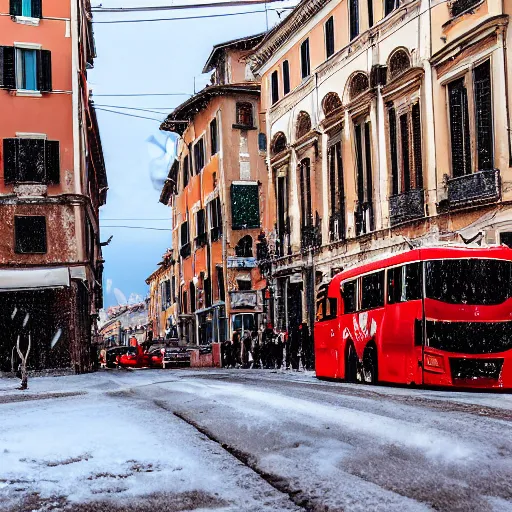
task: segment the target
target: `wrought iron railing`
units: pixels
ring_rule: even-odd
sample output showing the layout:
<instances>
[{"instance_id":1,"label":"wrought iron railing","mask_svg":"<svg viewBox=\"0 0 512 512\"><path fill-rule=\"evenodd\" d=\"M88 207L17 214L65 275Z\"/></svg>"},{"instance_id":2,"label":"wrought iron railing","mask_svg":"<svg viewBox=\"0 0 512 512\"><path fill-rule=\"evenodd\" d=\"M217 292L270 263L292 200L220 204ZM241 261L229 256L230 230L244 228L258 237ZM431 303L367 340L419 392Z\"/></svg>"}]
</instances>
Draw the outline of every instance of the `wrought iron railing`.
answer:
<instances>
[{"instance_id":1,"label":"wrought iron railing","mask_svg":"<svg viewBox=\"0 0 512 512\"><path fill-rule=\"evenodd\" d=\"M448 180L448 199L450 208L455 208L461 206L469 206L476 204L487 202L493 202L499 200L501 196L500 179L500 173L499 169L492 169L490 170L484 170L458 177Z\"/></svg>"},{"instance_id":2,"label":"wrought iron railing","mask_svg":"<svg viewBox=\"0 0 512 512\"><path fill-rule=\"evenodd\" d=\"M389 199L390 217L390 224L395 225L404 222L413 220L424 217L425 213L424 200L424 189L414 189L397 195L391 196Z\"/></svg>"}]
</instances>

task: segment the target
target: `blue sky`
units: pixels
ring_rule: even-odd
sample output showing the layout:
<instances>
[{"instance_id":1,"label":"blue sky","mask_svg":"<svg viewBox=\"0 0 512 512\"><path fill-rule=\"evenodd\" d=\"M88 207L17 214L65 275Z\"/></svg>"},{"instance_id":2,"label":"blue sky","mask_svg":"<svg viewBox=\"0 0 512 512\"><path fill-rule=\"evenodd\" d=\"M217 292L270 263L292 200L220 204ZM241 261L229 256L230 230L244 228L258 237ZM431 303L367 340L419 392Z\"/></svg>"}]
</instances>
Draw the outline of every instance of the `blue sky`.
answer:
<instances>
[{"instance_id":1,"label":"blue sky","mask_svg":"<svg viewBox=\"0 0 512 512\"><path fill-rule=\"evenodd\" d=\"M88 76L96 107L108 109L161 120L188 96L105 97L99 95L141 93L194 93L194 78L197 92L209 81L209 76L200 74L214 44L264 31L266 27L265 12L251 14L190 20L108 24L96 23L104 21L195 16L264 10L264 4L225 8L195 9L134 13L94 13L94 29L98 58ZM133 301L149 293L144 280L156 269L162 255L171 244L170 209L158 203L160 191L155 189L154 179L166 177L167 169L154 160L158 155L147 141L151 136L159 138L159 121L135 118L98 110L98 117L109 182L108 202L100 211L102 242L114 235L111 245L104 247L105 268L104 277L105 307L126 301ZM193 4L204 3L203 0L92 0L93 8L101 3L103 8ZM152 109L167 108L162 115L111 107L118 106ZM272 9L293 5L297 2L291 0L267 5ZM275 11L268 11L269 28L279 20ZM142 227L154 229L132 229L116 227L121 225ZM134 220L130 219L159 219L155 220Z\"/></svg>"}]
</instances>

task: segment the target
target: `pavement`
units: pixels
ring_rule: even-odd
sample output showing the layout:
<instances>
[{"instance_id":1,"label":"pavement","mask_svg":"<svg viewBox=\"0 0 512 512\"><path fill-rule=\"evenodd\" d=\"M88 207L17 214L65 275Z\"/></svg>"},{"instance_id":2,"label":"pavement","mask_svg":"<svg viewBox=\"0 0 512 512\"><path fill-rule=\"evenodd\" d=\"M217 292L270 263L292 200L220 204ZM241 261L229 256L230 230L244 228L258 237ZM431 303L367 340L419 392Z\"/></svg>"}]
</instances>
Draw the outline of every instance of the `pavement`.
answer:
<instances>
[{"instance_id":1,"label":"pavement","mask_svg":"<svg viewBox=\"0 0 512 512\"><path fill-rule=\"evenodd\" d=\"M18 392L16 380L0 379L0 510L10 512L69 510L80 512L111 511L310 511L512 511L512 394L464 392L360 385L317 380L312 372L256 370L111 370L88 375L29 379L29 390Z\"/></svg>"}]
</instances>

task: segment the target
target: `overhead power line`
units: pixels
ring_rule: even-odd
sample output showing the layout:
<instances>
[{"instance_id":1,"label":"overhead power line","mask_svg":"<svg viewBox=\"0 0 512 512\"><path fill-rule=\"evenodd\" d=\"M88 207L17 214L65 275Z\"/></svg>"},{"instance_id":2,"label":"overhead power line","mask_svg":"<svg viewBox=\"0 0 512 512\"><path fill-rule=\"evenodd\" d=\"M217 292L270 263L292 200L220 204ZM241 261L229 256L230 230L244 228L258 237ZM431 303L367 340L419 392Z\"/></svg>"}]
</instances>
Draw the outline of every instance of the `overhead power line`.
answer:
<instances>
[{"instance_id":1,"label":"overhead power line","mask_svg":"<svg viewBox=\"0 0 512 512\"><path fill-rule=\"evenodd\" d=\"M101 218L100 220L101 222L106 221L169 221L172 219L170 218Z\"/></svg>"},{"instance_id":2,"label":"overhead power line","mask_svg":"<svg viewBox=\"0 0 512 512\"><path fill-rule=\"evenodd\" d=\"M167 231L171 231L172 233L172 229L168 228L155 228L151 227L135 226L117 225L119 226L109 225L103 225L100 227L105 228L116 228L137 229L148 230Z\"/></svg>"},{"instance_id":3,"label":"overhead power line","mask_svg":"<svg viewBox=\"0 0 512 512\"><path fill-rule=\"evenodd\" d=\"M150 117L146 117L133 114L131 114L124 112L120 112L113 110L96 107L96 110L101 111L108 112L129 117L137 118L141 119L150 120L161 123L163 122L163 119L158 119ZM166 116L163 113L164 117Z\"/></svg>"},{"instance_id":4,"label":"overhead power line","mask_svg":"<svg viewBox=\"0 0 512 512\"><path fill-rule=\"evenodd\" d=\"M93 97L131 97L152 96L192 96L192 93L123 93L121 94L93 94Z\"/></svg>"},{"instance_id":5,"label":"overhead power line","mask_svg":"<svg viewBox=\"0 0 512 512\"><path fill-rule=\"evenodd\" d=\"M153 110L149 108L140 108L125 106L108 105L102 104L94 104L95 108L101 107L114 108L116 109L131 110L144 112L160 114L160 115L164 115L166 114L157 110ZM175 109L177 107L166 107L164 108L159 108L159 110L167 110L171 111ZM158 107L154 107L152 108L158 109Z\"/></svg>"},{"instance_id":6,"label":"overhead power line","mask_svg":"<svg viewBox=\"0 0 512 512\"><path fill-rule=\"evenodd\" d=\"M95 13L114 13L137 12L147 12L190 9L201 8L224 7L240 6L245 5L260 4L264 4L287 1L285 0L229 0L225 1L193 4L188 5L184 4L179 5L135 7L106 8L100 7L94 7L90 10Z\"/></svg>"},{"instance_id":7,"label":"overhead power line","mask_svg":"<svg viewBox=\"0 0 512 512\"><path fill-rule=\"evenodd\" d=\"M102 21L93 21L94 24L116 24L131 23L152 22L173 21L192 20L208 18L217 18L229 16L234 16L251 14L260 13L266 13L269 11L277 11L290 10L294 7L284 7L279 9L269 9L238 12L218 14L206 15L190 16L167 18L143 19L120 20Z\"/></svg>"}]
</instances>

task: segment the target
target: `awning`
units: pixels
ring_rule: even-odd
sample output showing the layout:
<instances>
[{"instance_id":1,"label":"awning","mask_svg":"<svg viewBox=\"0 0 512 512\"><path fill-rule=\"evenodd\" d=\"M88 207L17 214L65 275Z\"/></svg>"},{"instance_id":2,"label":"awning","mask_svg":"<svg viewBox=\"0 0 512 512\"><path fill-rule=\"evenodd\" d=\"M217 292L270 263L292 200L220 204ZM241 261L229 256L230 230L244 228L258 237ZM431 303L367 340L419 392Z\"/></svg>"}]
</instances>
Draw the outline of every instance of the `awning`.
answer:
<instances>
[{"instance_id":1,"label":"awning","mask_svg":"<svg viewBox=\"0 0 512 512\"><path fill-rule=\"evenodd\" d=\"M70 277L68 268L46 268L44 269L1 270L0 271L0 291L29 290L34 290L46 288L70 287Z\"/></svg>"}]
</instances>

